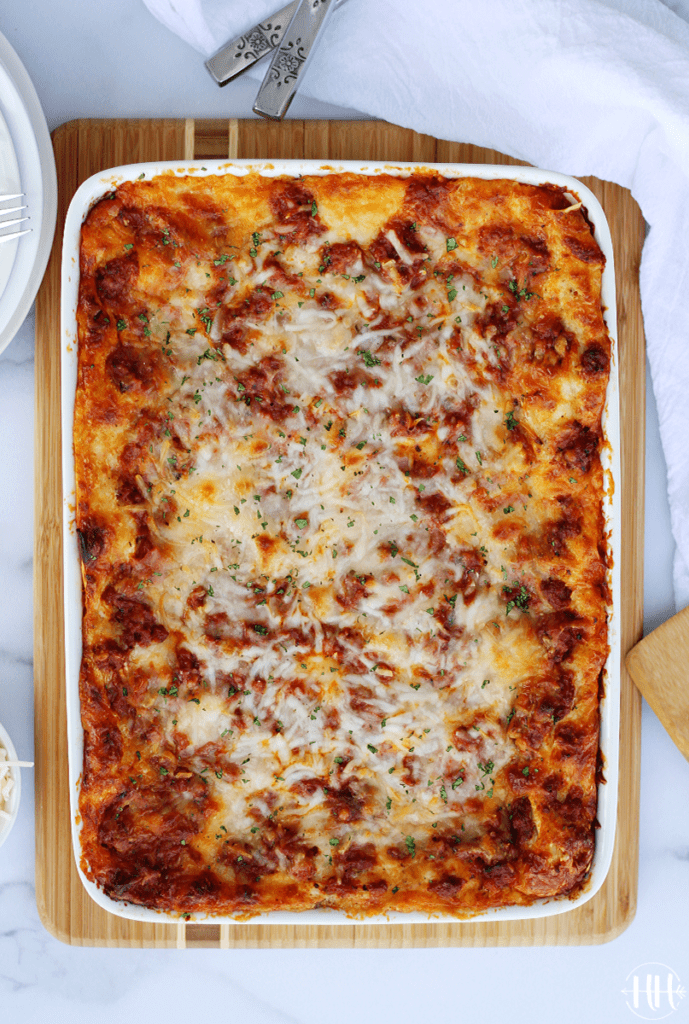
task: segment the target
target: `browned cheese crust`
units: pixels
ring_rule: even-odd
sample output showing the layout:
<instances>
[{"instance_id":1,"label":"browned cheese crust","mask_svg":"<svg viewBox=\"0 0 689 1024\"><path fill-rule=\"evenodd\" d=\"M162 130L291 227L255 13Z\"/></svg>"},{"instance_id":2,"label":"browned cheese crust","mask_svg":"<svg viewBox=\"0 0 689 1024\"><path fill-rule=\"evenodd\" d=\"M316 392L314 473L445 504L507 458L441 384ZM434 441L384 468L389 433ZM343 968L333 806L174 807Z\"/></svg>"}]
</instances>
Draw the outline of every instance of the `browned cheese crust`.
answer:
<instances>
[{"instance_id":1,"label":"browned cheese crust","mask_svg":"<svg viewBox=\"0 0 689 1024\"><path fill-rule=\"evenodd\" d=\"M584 208L558 186L441 177L420 171L409 178L344 174L302 177L175 176L125 183L96 203L85 220L81 242L75 435L78 531L83 567L83 650L80 691L85 744L80 801L83 870L113 899L171 912L252 915L275 909L337 908L358 916L412 910L460 915L579 892L590 871L594 848L600 681L608 652L609 557L603 516L602 421L611 351L601 306L603 258Z\"/></svg>"}]
</instances>

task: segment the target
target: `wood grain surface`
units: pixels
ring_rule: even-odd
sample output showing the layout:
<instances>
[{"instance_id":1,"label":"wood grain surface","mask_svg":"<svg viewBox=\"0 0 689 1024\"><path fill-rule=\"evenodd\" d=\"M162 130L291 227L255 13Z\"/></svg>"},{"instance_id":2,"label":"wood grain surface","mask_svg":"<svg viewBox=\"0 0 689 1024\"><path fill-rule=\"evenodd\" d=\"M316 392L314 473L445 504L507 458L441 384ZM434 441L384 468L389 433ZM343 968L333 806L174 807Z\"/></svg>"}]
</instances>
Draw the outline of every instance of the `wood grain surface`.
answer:
<instances>
[{"instance_id":1,"label":"wood grain surface","mask_svg":"<svg viewBox=\"0 0 689 1024\"><path fill-rule=\"evenodd\" d=\"M91 175L114 165L153 160L232 158L299 158L515 164L514 160L492 150L439 140L377 121L195 121L189 120L79 120L62 125L53 135L59 186L58 222L52 254L37 300L35 372L35 519L34 574L35 628L36 890L39 913L46 928L61 941L77 945L148 948L392 947L499 946L603 943L615 937L630 923L635 913L638 863L640 716L640 697L622 662L620 777L617 835L612 867L602 889L583 907L541 920L378 925L142 924L125 920L100 909L88 896L77 875L72 852L68 784L62 600L60 374L59 304L62 230L67 207L79 184ZM644 342L637 272L645 229L642 217L628 190L588 177L585 182L599 198L610 223L616 260L621 404L622 483L622 658L641 636L643 591Z\"/></svg>"}]
</instances>

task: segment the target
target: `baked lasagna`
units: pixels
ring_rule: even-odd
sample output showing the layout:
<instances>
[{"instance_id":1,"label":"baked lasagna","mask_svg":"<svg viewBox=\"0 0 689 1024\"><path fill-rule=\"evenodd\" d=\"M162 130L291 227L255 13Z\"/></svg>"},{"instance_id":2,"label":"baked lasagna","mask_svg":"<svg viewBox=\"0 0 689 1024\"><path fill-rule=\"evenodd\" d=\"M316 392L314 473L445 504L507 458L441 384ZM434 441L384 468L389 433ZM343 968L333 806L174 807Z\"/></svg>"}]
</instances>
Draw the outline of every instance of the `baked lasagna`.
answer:
<instances>
[{"instance_id":1,"label":"baked lasagna","mask_svg":"<svg viewBox=\"0 0 689 1024\"><path fill-rule=\"evenodd\" d=\"M600 299L604 260L583 203L560 186L442 176L432 169L411 174L270 176L252 171L203 175L166 174L122 184L93 205L82 228L78 314L78 376L75 411L76 519L83 574L83 654L79 681L85 747L80 795L82 869L111 899L171 913L249 917L272 910L334 908L355 916L414 911L467 916L493 908L579 894L591 871L596 824L599 712L608 647L609 573L602 421L612 351Z\"/></svg>"}]
</instances>

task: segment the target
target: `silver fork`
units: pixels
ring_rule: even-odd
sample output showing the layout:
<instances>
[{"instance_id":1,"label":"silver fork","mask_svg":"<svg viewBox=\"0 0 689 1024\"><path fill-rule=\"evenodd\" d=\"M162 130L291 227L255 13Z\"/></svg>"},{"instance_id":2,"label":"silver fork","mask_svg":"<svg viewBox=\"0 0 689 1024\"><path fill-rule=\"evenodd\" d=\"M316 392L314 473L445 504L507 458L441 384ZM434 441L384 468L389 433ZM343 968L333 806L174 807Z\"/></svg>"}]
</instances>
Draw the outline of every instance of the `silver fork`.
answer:
<instances>
[{"instance_id":1,"label":"silver fork","mask_svg":"<svg viewBox=\"0 0 689 1024\"><path fill-rule=\"evenodd\" d=\"M7 233L6 229L25 222L31 218L27 215L7 220L3 218L7 214L19 213L29 207L23 205L12 207L4 207L0 205L0 244L19 237L33 230L28 228ZM6 195L0 195L0 204L9 201L23 198L24 194L11 194Z\"/></svg>"}]
</instances>

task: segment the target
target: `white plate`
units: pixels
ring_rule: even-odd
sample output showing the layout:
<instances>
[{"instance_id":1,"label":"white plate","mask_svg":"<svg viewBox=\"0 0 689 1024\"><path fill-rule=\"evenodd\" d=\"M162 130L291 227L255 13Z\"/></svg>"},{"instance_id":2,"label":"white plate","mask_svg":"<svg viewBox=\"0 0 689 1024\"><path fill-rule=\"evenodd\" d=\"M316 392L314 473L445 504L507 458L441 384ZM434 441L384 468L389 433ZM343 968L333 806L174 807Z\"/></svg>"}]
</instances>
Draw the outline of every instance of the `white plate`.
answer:
<instances>
[{"instance_id":1,"label":"white plate","mask_svg":"<svg viewBox=\"0 0 689 1024\"><path fill-rule=\"evenodd\" d=\"M434 164L422 165L344 162L325 166L316 161L213 161L145 163L110 169L88 178L76 192L66 217L63 246L61 314L63 523L66 685L72 837L79 874L88 893L99 906L119 916L145 922L179 922L181 914L168 914L110 899L80 869L81 851L78 799L83 760L83 743L78 686L82 647L82 598L80 560L75 525L75 475L72 437L77 368L77 338L76 313L78 296L80 235L82 223L92 205L119 184L145 176L147 180L163 172L201 177L221 173L242 175L253 169L267 176L335 173L342 171L373 175L380 173L407 175L421 169L433 168L447 177L505 178L532 184L552 183L563 187L583 201L594 225L594 234L607 260L602 281L602 299L613 350L603 426L608 443L603 446L602 461L608 484L604 498L604 511L613 559L612 578L612 610L609 620L610 653L606 665L605 694L601 704L600 747L604 761L606 784L598 787L597 830L592 872L586 887L576 899L542 900L528 907L515 906L482 912L465 923L551 917L581 906L595 895L607 876L613 853L617 812L621 660L620 623L621 482L619 456L619 391L615 279L611 236L605 215L596 197L584 184L569 176L528 167L463 164ZM454 916L391 912L387 915L355 920L336 910L313 910L302 912L268 912L251 919L251 924L324 924L333 925L442 922L458 923ZM236 918L192 913L190 920L237 924Z\"/></svg>"},{"instance_id":2,"label":"white plate","mask_svg":"<svg viewBox=\"0 0 689 1024\"><path fill-rule=\"evenodd\" d=\"M19 170L15 150L9 130L4 119L0 113L0 196L21 193ZM19 239L14 239L7 242L0 242L0 299L1 299L11 275ZM23 214L14 214L10 217L3 215L3 211L23 205L24 199L0 203L0 229L3 220L15 219ZM7 229L9 233L30 225L15 226Z\"/></svg>"},{"instance_id":3,"label":"white plate","mask_svg":"<svg viewBox=\"0 0 689 1024\"><path fill-rule=\"evenodd\" d=\"M19 809L21 790L21 771L19 767L14 767L10 770L14 785L9 798L9 804L3 808L10 816L10 820L0 817L0 846L5 842L17 818ZM0 744L7 752L7 760L17 761L17 754L11 739L4 727L0 723Z\"/></svg>"},{"instance_id":4,"label":"white plate","mask_svg":"<svg viewBox=\"0 0 689 1024\"><path fill-rule=\"evenodd\" d=\"M40 284L49 256L54 234L57 208L57 180L52 146L45 119L34 87L23 65L5 37L0 34L0 108L13 143L21 188L11 190L23 192L32 231L13 242L0 244L0 250L14 247L13 260L3 291L2 263L0 263L0 352L6 348L27 316Z\"/></svg>"}]
</instances>

